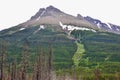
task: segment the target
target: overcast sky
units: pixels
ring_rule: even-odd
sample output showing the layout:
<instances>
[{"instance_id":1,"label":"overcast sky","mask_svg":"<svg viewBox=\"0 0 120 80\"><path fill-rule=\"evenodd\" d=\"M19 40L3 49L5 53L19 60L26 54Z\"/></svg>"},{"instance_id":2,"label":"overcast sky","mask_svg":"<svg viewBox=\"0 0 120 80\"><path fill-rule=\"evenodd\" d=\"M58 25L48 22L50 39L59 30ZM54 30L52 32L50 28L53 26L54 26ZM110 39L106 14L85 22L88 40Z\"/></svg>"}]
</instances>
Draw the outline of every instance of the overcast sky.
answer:
<instances>
[{"instance_id":1,"label":"overcast sky","mask_svg":"<svg viewBox=\"0 0 120 80\"><path fill-rule=\"evenodd\" d=\"M114 24L120 25L120 5L119 0L0 0L0 30L3 29L20 24L20 23L24 22L29 19L30 19L30 17L34 15L40 8L46 7L50 5L52 5L57 8L65 12L74 15L75 17L78 13L84 16L91 16L91 17L99 19L106 22L110 22Z\"/></svg>"}]
</instances>

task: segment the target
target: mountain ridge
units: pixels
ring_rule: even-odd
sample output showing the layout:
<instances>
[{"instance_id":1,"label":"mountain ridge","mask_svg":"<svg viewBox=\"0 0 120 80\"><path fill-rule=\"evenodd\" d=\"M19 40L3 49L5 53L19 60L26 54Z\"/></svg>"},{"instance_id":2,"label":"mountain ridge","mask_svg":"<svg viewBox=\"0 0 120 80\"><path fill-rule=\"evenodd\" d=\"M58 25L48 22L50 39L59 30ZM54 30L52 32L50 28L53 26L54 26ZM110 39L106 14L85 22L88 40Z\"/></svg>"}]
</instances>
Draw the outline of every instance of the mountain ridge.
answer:
<instances>
[{"instance_id":1,"label":"mountain ridge","mask_svg":"<svg viewBox=\"0 0 120 80\"><path fill-rule=\"evenodd\" d=\"M65 25L72 25L80 27L86 27L91 29L91 28L96 30L99 28L95 27L97 26L90 23L81 16L80 17L80 13L79 16L78 14L79 18L63 12L63 11L60 10L52 6L48 6L47 8L40 8L38 12L33 16L30 18L31 19L21 24L20 25L20 26L25 27L36 25L40 25L47 24L57 25L60 26L60 22L61 22Z\"/></svg>"},{"instance_id":2,"label":"mountain ridge","mask_svg":"<svg viewBox=\"0 0 120 80\"><path fill-rule=\"evenodd\" d=\"M111 28L108 26L104 27L100 26L101 28L98 27L97 24L98 23L102 25L103 22L99 20L91 18L88 17L87 19L78 13L77 17L67 14L58 9L57 9L52 6L49 7L40 9L34 16L33 16L27 21L18 25L2 31L0 31L0 42L4 41L8 42L8 55L10 55L7 60L11 60L16 56L18 61L21 56L20 51L22 48L22 46L26 40L29 42L29 46L30 52L29 50L31 61L29 62L34 63L33 60L35 59L37 47L43 47L44 50L45 48L45 54L47 54L49 44L52 43L53 51L53 57L54 69L59 70L64 69L68 69L72 68L72 70L74 65L73 62L73 57L76 52L81 52L80 48L81 49L85 51L84 54L76 55L79 56L74 58L75 62L77 60L79 64L78 67L83 68L78 72L85 71L92 71L98 67L99 68L103 71L112 73L112 72L116 71L116 70L120 72L120 53L120 35L118 34L111 33L105 30L109 29L108 30ZM116 27L116 25L110 24L111 26ZM79 43L79 45L76 44ZM79 24L76 23L78 22Z\"/></svg>"},{"instance_id":3,"label":"mountain ridge","mask_svg":"<svg viewBox=\"0 0 120 80\"><path fill-rule=\"evenodd\" d=\"M62 29L63 26L66 27L64 29L66 29L70 27L71 28L72 25L72 29L74 27L74 29L77 29L75 28L76 27L80 29L80 28L88 28L88 29L92 29L96 31L100 31L100 32L110 32L110 33L116 33L116 34L120 34L120 26L111 23L105 23L98 19L95 19L89 16L87 16L85 17L80 14L78 14L77 16L73 16L73 15L68 14L51 5L45 8L40 8L39 11L34 15L30 19L25 22L22 23L17 25L19 28L27 28L27 27L31 27L31 26L38 26L38 25L41 26L41 25L54 25L59 27L59 29L61 28ZM61 26L61 22L63 24L63 26Z\"/></svg>"},{"instance_id":4,"label":"mountain ridge","mask_svg":"<svg viewBox=\"0 0 120 80\"><path fill-rule=\"evenodd\" d=\"M42 25L46 24L50 25L48 24L60 26L60 22L65 25L70 25L74 26L83 27L91 29L97 30L97 31L110 32L118 34L120 34L120 26L117 26L113 24L105 23L99 20L100 19L95 19L91 17L87 16L85 17L80 14L79 14L76 16L71 15L64 12L51 5L45 8L40 8L38 12L27 21L23 23L22 22L19 26L25 27L32 26Z\"/></svg>"},{"instance_id":5,"label":"mountain ridge","mask_svg":"<svg viewBox=\"0 0 120 80\"><path fill-rule=\"evenodd\" d=\"M115 33L120 34L120 26L110 23L106 23L101 21L102 20L91 18L93 17L87 16L83 18L85 19L91 23L95 25L100 29L104 29L105 31Z\"/></svg>"}]
</instances>

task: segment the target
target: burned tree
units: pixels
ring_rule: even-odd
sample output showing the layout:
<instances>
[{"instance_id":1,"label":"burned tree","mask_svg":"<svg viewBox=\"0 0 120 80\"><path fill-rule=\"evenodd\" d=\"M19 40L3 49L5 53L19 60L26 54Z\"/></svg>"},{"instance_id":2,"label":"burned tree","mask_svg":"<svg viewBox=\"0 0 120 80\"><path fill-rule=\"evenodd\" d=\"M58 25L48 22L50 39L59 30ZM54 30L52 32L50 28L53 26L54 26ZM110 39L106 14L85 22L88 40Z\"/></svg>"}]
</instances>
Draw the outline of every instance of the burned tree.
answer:
<instances>
[{"instance_id":1,"label":"burned tree","mask_svg":"<svg viewBox=\"0 0 120 80\"><path fill-rule=\"evenodd\" d=\"M43 49L39 47L37 51L37 59L35 64L34 67L33 80L46 80L47 78L47 71L46 62L46 58L44 57L46 57L44 53L43 54Z\"/></svg>"},{"instance_id":2,"label":"burned tree","mask_svg":"<svg viewBox=\"0 0 120 80\"><path fill-rule=\"evenodd\" d=\"M12 61L11 72L11 80L16 80L17 78L17 74L16 63L16 59L13 63Z\"/></svg>"},{"instance_id":3,"label":"burned tree","mask_svg":"<svg viewBox=\"0 0 120 80\"><path fill-rule=\"evenodd\" d=\"M38 48L37 53L37 58L36 62L34 66L34 72L33 70L34 74L33 72L33 78L31 79L36 80L53 80L52 77L52 60L53 62L52 55L53 55L52 52L53 52L52 49L52 45L50 45L49 50L49 54L47 55L44 53L42 48L40 47Z\"/></svg>"},{"instance_id":4,"label":"burned tree","mask_svg":"<svg viewBox=\"0 0 120 80\"><path fill-rule=\"evenodd\" d=\"M99 69L95 69L94 73L95 77L95 80L100 80L101 76L100 70Z\"/></svg>"},{"instance_id":5,"label":"burned tree","mask_svg":"<svg viewBox=\"0 0 120 80\"><path fill-rule=\"evenodd\" d=\"M26 75L28 63L28 56L29 50L28 46L29 44L27 40L26 40L23 47L23 51L22 58L21 71L21 80L26 80Z\"/></svg>"},{"instance_id":6,"label":"burned tree","mask_svg":"<svg viewBox=\"0 0 120 80\"><path fill-rule=\"evenodd\" d=\"M1 61L0 66L0 80L5 80L5 79L4 75L5 76L4 72L6 71L4 71L6 59L6 42L4 41L1 45L1 54L0 52L1 56L1 60L0 61Z\"/></svg>"},{"instance_id":7,"label":"burned tree","mask_svg":"<svg viewBox=\"0 0 120 80\"><path fill-rule=\"evenodd\" d=\"M7 70L8 68L7 73L8 71L7 76L7 80L11 80L11 70L12 72L11 67L11 63L8 63L8 67Z\"/></svg>"},{"instance_id":8,"label":"burned tree","mask_svg":"<svg viewBox=\"0 0 120 80\"><path fill-rule=\"evenodd\" d=\"M42 48L39 48L38 51L38 55L36 67L36 80L43 80L42 77L42 73L43 75L42 70L43 65L42 62L43 64L42 57L43 53Z\"/></svg>"},{"instance_id":9,"label":"burned tree","mask_svg":"<svg viewBox=\"0 0 120 80\"><path fill-rule=\"evenodd\" d=\"M53 67L52 69L53 56L52 44L50 44L49 49L49 50L48 63L48 80L52 80L52 71Z\"/></svg>"}]
</instances>

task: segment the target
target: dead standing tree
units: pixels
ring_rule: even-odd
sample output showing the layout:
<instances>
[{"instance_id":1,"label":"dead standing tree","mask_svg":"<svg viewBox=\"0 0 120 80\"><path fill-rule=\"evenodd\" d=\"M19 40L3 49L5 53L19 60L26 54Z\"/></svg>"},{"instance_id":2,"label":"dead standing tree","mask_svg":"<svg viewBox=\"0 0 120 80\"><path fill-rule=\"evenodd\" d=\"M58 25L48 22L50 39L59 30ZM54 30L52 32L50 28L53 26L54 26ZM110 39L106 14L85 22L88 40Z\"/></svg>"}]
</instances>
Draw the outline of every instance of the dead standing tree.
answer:
<instances>
[{"instance_id":1,"label":"dead standing tree","mask_svg":"<svg viewBox=\"0 0 120 80\"><path fill-rule=\"evenodd\" d=\"M99 69L95 69L94 73L95 77L95 80L101 80L101 74Z\"/></svg>"},{"instance_id":2,"label":"dead standing tree","mask_svg":"<svg viewBox=\"0 0 120 80\"><path fill-rule=\"evenodd\" d=\"M16 59L13 63L12 61L12 64L11 68L12 66L11 71L11 80L16 80L17 78L17 74L16 63Z\"/></svg>"},{"instance_id":3,"label":"dead standing tree","mask_svg":"<svg viewBox=\"0 0 120 80\"><path fill-rule=\"evenodd\" d=\"M47 65L46 61L45 57L46 57L44 53L43 54L43 49L39 47L37 51L37 59L35 64L34 67L33 80L46 80L48 76L47 75L47 70L46 63Z\"/></svg>"},{"instance_id":4,"label":"dead standing tree","mask_svg":"<svg viewBox=\"0 0 120 80\"><path fill-rule=\"evenodd\" d=\"M52 78L52 74L53 66L52 68L53 60L53 53L52 44L50 44L49 50L48 63L48 80L53 80Z\"/></svg>"},{"instance_id":5,"label":"dead standing tree","mask_svg":"<svg viewBox=\"0 0 120 80\"><path fill-rule=\"evenodd\" d=\"M29 50L28 46L29 44L27 40L26 40L23 47L23 51L22 58L21 71L21 79L19 80L26 80L26 75L28 64L28 56Z\"/></svg>"},{"instance_id":6,"label":"dead standing tree","mask_svg":"<svg viewBox=\"0 0 120 80\"><path fill-rule=\"evenodd\" d=\"M43 69L42 71L43 65L43 59L42 61L43 56L42 58L43 53L42 48L39 48L38 51L38 55L36 67L36 80L44 80L42 75L43 73Z\"/></svg>"},{"instance_id":7,"label":"dead standing tree","mask_svg":"<svg viewBox=\"0 0 120 80\"><path fill-rule=\"evenodd\" d=\"M11 80L11 63L8 63L8 67L7 70L8 68L7 73L8 71L7 76L7 80Z\"/></svg>"},{"instance_id":8,"label":"dead standing tree","mask_svg":"<svg viewBox=\"0 0 120 80\"><path fill-rule=\"evenodd\" d=\"M49 48L49 52L48 56L44 54L46 53L43 53L43 49L41 48L38 49L38 52L37 59L36 63L34 67L33 80L53 80L52 77L53 76L52 71L53 67L52 69L53 55L52 46L51 44Z\"/></svg>"},{"instance_id":9,"label":"dead standing tree","mask_svg":"<svg viewBox=\"0 0 120 80\"><path fill-rule=\"evenodd\" d=\"M4 40L3 43L1 45L1 54L0 52L1 56L1 60L0 61L1 61L0 66L0 80L5 80L5 70L4 72L5 67L6 57L6 42Z\"/></svg>"}]
</instances>

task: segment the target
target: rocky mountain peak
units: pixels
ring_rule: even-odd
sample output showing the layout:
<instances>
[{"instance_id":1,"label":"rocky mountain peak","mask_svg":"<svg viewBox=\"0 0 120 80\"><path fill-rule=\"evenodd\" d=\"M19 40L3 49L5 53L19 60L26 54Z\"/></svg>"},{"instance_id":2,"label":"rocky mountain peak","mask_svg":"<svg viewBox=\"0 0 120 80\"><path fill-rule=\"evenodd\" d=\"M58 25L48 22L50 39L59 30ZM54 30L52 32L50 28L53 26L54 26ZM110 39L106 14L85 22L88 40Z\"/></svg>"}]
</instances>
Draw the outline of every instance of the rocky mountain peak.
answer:
<instances>
[{"instance_id":1,"label":"rocky mountain peak","mask_svg":"<svg viewBox=\"0 0 120 80\"><path fill-rule=\"evenodd\" d=\"M36 25L47 24L56 25L60 25L61 27L60 23L64 24L65 25L69 25L74 26L72 25L80 27L83 26L86 28L97 30L109 32L120 34L120 26L115 25L104 22L101 21L101 20L93 18L89 16L83 17L82 15L78 14L76 17L63 12L62 11L58 9L53 6L49 5L51 6L49 6L45 8L40 8L38 12L33 16L32 15L31 19L26 22L21 24L22 26L26 27Z\"/></svg>"},{"instance_id":2,"label":"rocky mountain peak","mask_svg":"<svg viewBox=\"0 0 120 80\"><path fill-rule=\"evenodd\" d=\"M61 12L63 12L51 5L47 7L46 10L49 11Z\"/></svg>"},{"instance_id":3,"label":"rocky mountain peak","mask_svg":"<svg viewBox=\"0 0 120 80\"><path fill-rule=\"evenodd\" d=\"M61 13L63 12L51 5L46 8L40 8L38 12L33 16L32 16L30 20L37 19L37 18L50 15L54 13ZM51 12L52 12L52 13L51 14Z\"/></svg>"},{"instance_id":4,"label":"rocky mountain peak","mask_svg":"<svg viewBox=\"0 0 120 80\"><path fill-rule=\"evenodd\" d=\"M85 17L84 18L84 19L91 23L95 25L100 29L102 29L108 32L110 32L120 34L120 26L109 23L103 22L98 19L95 19L91 17L87 16Z\"/></svg>"},{"instance_id":5,"label":"rocky mountain peak","mask_svg":"<svg viewBox=\"0 0 120 80\"><path fill-rule=\"evenodd\" d=\"M82 15L78 14L77 13L77 18L82 20L83 19L84 19Z\"/></svg>"},{"instance_id":6,"label":"rocky mountain peak","mask_svg":"<svg viewBox=\"0 0 120 80\"><path fill-rule=\"evenodd\" d=\"M45 11L45 8L40 8L38 12L33 16L32 16L30 20L32 20L38 18L40 16L42 16L40 15L44 12L42 11Z\"/></svg>"}]
</instances>

